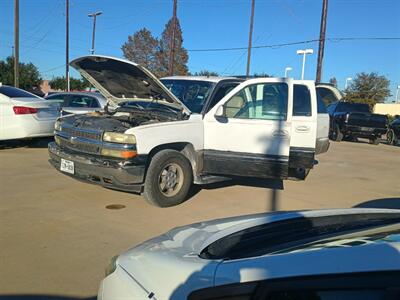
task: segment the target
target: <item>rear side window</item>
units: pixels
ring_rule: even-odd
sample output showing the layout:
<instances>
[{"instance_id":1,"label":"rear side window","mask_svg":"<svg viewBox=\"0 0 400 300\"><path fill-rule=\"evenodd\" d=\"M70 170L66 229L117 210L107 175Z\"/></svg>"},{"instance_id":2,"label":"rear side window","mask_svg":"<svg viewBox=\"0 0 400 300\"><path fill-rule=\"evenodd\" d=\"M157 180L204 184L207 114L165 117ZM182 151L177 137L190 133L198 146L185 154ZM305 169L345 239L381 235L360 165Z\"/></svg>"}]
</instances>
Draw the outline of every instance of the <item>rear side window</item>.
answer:
<instances>
[{"instance_id":1,"label":"rear side window","mask_svg":"<svg viewBox=\"0 0 400 300\"><path fill-rule=\"evenodd\" d=\"M75 107L80 108L78 107L85 108L95 108L99 107L97 100L95 98L91 97L76 95L74 95L69 97L65 106L70 107Z\"/></svg>"},{"instance_id":2,"label":"rear side window","mask_svg":"<svg viewBox=\"0 0 400 300\"><path fill-rule=\"evenodd\" d=\"M8 97L13 98L39 98L37 96L20 89L14 87L6 86L0 86L0 93Z\"/></svg>"},{"instance_id":3,"label":"rear side window","mask_svg":"<svg viewBox=\"0 0 400 300\"><path fill-rule=\"evenodd\" d=\"M293 116L311 116L311 97L310 92L307 86L295 84L294 87L293 108Z\"/></svg>"}]
</instances>

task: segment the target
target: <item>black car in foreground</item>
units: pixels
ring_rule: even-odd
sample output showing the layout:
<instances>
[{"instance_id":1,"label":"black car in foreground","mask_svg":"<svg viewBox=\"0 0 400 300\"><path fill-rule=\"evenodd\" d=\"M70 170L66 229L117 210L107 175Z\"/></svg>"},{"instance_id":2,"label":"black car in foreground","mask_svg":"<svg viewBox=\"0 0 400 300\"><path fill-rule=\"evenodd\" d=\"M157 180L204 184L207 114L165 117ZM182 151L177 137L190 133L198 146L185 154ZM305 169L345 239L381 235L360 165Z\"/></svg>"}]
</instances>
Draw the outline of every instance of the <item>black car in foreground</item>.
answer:
<instances>
[{"instance_id":1,"label":"black car in foreground","mask_svg":"<svg viewBox=\"0 0 400 300\"><path fill-rule=\"evenodd\" d=\"M328 112L330 116L330 138L336 141L340 141L344 139L367 138L371 144L378 145L382 136L387 132L388 120L386 115L375 114L371 113L369 106L366 104L345 102L343 101L339 101L331 104L327 107Z\"/></svg>"},{"instance_id":2,"label":"black car in foreground","mask_svg":"<svg viewBox=\"0 0 400 300\"><path fill-rule=\"evenodd\" d=\"M396 145L399 142L400 138L400 116L394 120L389 124L387 134L387 142L392 145Z\"/></svg>"}]
</instances>

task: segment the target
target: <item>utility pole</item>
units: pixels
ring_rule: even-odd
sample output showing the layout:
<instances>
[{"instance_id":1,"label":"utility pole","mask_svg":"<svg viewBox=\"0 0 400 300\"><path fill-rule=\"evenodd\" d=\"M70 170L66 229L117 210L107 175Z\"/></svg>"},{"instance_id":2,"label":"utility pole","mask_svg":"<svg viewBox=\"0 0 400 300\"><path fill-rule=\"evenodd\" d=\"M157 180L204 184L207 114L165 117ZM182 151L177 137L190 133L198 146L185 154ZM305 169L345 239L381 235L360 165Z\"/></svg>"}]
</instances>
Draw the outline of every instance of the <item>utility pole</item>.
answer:
<instances>
[{"instance_id":1,"label":"utility pole","mask_svg":"<svg viewBox=\"0 0 400 300\"><path fill-rule=\"evenodd\" d=\"M19 87L19 0L14 0L14 85L15 87Z\"/></svg>"},{"instance_id":2,"label":"utility pole","mask_svg":"<svg viewBox=\"0 0 400 300\"><path fill-rule=\"evenodd\" d=\"M254 20L254 16L255 0L252 0L251 7L250 27L249 32L248 50L247 61L246 76L249 76L250 70L251 55L252 41L253 28Z\"/></svg>"},{"instance_id":3,"label":"utility pole","mask_svg":"<svg viewBox=\"0 0 400 300\"><path fill-rule=\"evenodd\" d=\"M69 0L66 0L66 76L67 88L67 92L71 91L70 90L70 85L69 66Z\"/></svg>"},{"instance_id":4,"label":"utility pole","mask_svg":"<svg viewBox=\"0 0 400 300\"><path fill-rule=\"evenodd\" d=\"M322 12L320 28L319 48L318 53L318 60L317 64L316 81L317 83L321 82L322 74L322 68L324 52L325 39L326 29L327 16L328 4L328 0L323 0Z\"/></svg>"},{"instance_id":5,"label":"utility pole","mask_svg":"<svg viewBox=\"0 0 400 300\"><path fill-rule=\"evenodd\" d=\"M95 50L95 36L96 24L96 20L97 16L101 15L103 13L100 11L94 13L88 14L88 17L93 17L93 23L92 40L92 44L91 51L90 51L92 55L94 54Z\"/></svg>"},{"instance_id":6,"label":"utility pole","mask_svg":"<svg viewBox=\"0 0 400 300\"><path fill-rule=\"evenodd\" d=\"M173 20L172 18L173 23L172 38L170 44L170 51L169 70L169 74L171 77L174 73L174 68L175 48L175 39L176 35L177 19L177 0L173 0Z\"/></svg>"}]
</instances>

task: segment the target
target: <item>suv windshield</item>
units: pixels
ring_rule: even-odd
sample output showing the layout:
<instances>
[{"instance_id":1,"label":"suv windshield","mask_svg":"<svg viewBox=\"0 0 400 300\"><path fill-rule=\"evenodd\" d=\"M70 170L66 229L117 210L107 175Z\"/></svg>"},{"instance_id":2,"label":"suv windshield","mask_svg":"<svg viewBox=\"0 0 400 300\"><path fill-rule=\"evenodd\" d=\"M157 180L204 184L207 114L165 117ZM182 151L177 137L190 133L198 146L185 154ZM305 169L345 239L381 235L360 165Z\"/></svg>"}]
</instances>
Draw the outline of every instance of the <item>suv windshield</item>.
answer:
<instances>
[{"instance_id":1,"label":"suv windshield","mask_svg":"<svg viewBox=\"0 0 400 300\"><path fill-rule=\"evenodd\" d=\"M354 103L344 102L340 102L337 106L336 112L370 112L369 106L366 104Z\"/></svg>"},{"instance_id":2,"label":"suv windshield","mask_svg":"<svg viewBox=\"0 0 400 300\"><path fill-rule=\"evenodd\" d=\"M186 80L172 79L162 79L161 82L180 100L194 113L200 113L210 94L215 84L211 82L205 81Z\"/></svg>"}]
</instances>

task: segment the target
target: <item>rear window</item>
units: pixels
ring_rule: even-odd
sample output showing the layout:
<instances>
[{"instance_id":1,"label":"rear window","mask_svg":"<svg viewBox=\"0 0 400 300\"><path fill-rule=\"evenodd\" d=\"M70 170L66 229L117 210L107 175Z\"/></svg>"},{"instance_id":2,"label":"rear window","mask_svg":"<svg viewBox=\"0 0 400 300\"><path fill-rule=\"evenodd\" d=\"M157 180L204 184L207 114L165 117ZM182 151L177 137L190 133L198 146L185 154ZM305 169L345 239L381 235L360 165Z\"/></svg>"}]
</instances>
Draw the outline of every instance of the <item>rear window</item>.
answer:
<instances>
[{"instance_id":1,"label":"rear window","mask_svg":"<svg viewBox=\"0 0 400 300\"><path fill-rule=\"evenodd\" d=\"M21 89L13 87L7 86L0 86L0 93L8 97L13 98L40 98L36 96Z\"/></svg>"}]
</instances>

